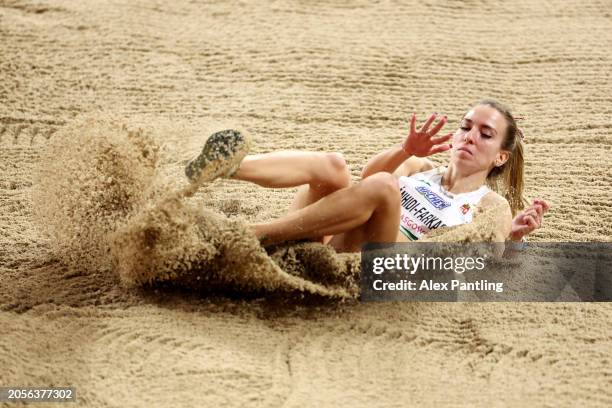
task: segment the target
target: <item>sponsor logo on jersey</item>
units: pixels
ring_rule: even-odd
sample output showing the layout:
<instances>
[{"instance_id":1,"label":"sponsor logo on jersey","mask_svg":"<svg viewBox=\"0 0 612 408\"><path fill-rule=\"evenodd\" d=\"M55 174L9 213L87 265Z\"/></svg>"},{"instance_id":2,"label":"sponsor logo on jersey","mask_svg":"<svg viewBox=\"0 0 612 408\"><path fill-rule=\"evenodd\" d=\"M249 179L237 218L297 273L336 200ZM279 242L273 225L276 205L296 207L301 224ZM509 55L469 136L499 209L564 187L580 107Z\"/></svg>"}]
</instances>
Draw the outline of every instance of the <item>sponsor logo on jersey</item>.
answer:
<instances>
[{"instance_id":1,"label":"sponsor logo on jersey","mask_svg":"<svg viewBox=\"0 0 612 408\"><path fill-rule=\"evenodd\" d=\"M423 195L436 209L441 210L445 209L451 205L450 203L443 200L443 199L428 188L424 186L416 187L416 191Z\"/></svg>"},{"instance_id":2,"label":"sponsor logo on jersey","mask_svg":"<svg viewBox=\"0 0 612 408\"><path fill-rule=\"evenodd\" d=\"M408 192L405 187L400 188L401 194L401 204L404 210L411 214L412 219L430 230L446 226L436 215L429 211L427 207L419 203L417 199Z\"/></svg>"}]
</instances>

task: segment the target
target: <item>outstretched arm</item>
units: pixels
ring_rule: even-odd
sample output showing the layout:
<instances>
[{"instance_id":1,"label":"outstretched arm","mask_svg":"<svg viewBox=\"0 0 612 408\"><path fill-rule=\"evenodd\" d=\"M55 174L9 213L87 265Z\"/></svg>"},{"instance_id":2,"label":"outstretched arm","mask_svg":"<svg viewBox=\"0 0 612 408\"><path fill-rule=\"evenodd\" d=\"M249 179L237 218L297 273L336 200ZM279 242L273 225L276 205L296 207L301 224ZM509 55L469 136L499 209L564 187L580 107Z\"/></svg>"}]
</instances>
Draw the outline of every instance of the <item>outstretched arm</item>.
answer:
<instances>
[{"instance_id":1,"label":"outstretched arm","mask_svg":"<svg viewBox=\"0 0 612 408\"><path fill-rule=\"evenodd\" d=\"M447 121L447 119L444 115L432 129L428 129L436 119L437 114L432 114L423 126L417 132L416 125L416 116L413 112L410 123L410 132L404 141L376 155L367 163L362 172L362 179L379 172L386 172L393 173L405 162L410 158L422 158L451 149L449 144L444 143L452 137L452 133L444 136L433 137L437 134ZM413 160L411 165L418 167L419 160Z\"/></svg>"}]
</instances>

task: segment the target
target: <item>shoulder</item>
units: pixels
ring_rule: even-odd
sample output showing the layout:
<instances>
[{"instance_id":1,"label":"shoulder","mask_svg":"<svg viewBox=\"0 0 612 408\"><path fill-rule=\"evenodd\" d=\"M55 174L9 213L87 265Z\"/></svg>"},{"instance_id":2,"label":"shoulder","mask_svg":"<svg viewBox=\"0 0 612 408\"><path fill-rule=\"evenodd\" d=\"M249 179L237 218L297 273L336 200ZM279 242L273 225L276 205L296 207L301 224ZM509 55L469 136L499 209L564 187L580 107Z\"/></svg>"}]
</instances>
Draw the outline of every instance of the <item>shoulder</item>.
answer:
<instances>
[{"instance_id":1,"label":"shoulder","mask_svg":"<svg viewBox=\"0 0 612 408\"><path fill-rule=\"evenodd\" d=\"M500 213L499 214L511 219L512 217L511 207L506 199L495 191L491 190L483 196L479 201L477 206L480 211L488 209L495 207L499 209Z\"/></svg>"},{"instance_id":2,"label":"shoulder","mask_svg":"<svg viewBox=\"0 0 612 408\"><path fill-rule=\"evenodd\" d=\"M491 190L483 196L480 201L478 205L483 208L487 207L500 206L507 207L509 210L510 208L508 201L502 196L496 192Z\"/></svg>"},{"instance_id":3,"label":"shoulder","mask_svg":"<svg viewBox=\"0 0 612 408\"><path fill-rule=\"evenodd\" d=\"M403 162L394 173L397 176L408 176L430 170L438 166L429 159L412 156Z\"/></svg>"},{"instance_id":4,"label":"shoulder","mask_svg":"<svg viewBox=\"0 0 612 408\"><path fill-rule=\"evenodd\" d=\"M490 211L493 217L492 221L495 223L498 240L502 241L510 234L512 222L512 213L511 208L508 202L504 197L493 191L490 191L482 197L477 206L477 213L485 213Z\"/></svg>"}]
</instances>

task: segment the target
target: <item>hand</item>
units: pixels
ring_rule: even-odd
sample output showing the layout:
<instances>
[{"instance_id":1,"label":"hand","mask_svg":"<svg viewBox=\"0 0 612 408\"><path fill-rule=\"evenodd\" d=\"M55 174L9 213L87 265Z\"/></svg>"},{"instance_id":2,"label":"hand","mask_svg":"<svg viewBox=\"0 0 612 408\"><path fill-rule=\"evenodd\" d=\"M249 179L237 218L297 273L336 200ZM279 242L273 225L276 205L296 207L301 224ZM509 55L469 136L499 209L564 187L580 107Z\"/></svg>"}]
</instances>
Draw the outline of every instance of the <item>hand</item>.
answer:
<instances>
[{"instance_id":1,"label":"hand","mask_svg":"<svg viewBox=\"0 0 612 408\"><path fill-rule=\"evenodd\" d=\"M538 199L533 201L532 205L526 208L513 219L510 237L514 241L518 241L528 234L541 227L544 214L547 212L550 206L546 201Z\"/></svg>"},{"instance_id":2,"label":"hand","mask_svg":"<svg viewBox=\"0 0 612 408\"><path fill-rule=\"evenodd\" d=\"M402 148L408 155L419 157L425 157L448 150L452 147L448 144L444 143L452 137L452 133L444 136L434 137L437 134L447 121L447 117L443 116L435 126L430 131L429 128L436 118L437 114L433 113L419 131L416 130L416 116L413 112L410 123L410 133L403 143Z\"/></svg>"}]
</instances>

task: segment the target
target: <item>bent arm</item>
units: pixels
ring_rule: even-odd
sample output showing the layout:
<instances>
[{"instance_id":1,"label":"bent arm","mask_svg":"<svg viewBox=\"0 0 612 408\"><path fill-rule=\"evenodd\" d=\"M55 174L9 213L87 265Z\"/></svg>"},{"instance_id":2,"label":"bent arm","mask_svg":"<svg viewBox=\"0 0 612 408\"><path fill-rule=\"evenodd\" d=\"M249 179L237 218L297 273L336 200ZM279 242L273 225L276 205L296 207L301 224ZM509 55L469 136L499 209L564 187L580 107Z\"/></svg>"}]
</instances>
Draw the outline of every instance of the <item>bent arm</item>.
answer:
<instances>
[{"instance_id":1,"label":"bent arm","mask_svg":"<svg viewBox=\"0 0 612 408\"><path fill-rule=\"evenodd\" d=\"M421 171L424 164L424 158L431 155L445 151L450 150L450 145L444 143L452 138L452 133L444 136L435 136L444 125L447 120L446 116L442 117L438 123L429 131L429 128L435 120L438 114L432 114L418 132L416 129L416 116L413 112L410 123L410 132L407 138L402 142L376 155L367 163L362 172L362 180L376 173L381 172L393 173L397 175L409 175ZM397 172L398 169L402 163L404 168Z\"/></svg>"},{"instance_id":2,"label":"bent arm","mask_svg":"<svg viewBox=\"0 0 612 408\"><path fill-rule=\"evenodd\" d=\"M402 163L411 157L411 155L405 152L400 143L380 153L379 153L371 159L367 163L362 171L362 180L378 172L385 172L394 173Z\"/></svg>"},{"instance_id":3,"label":"bent arm","mask_svg":"<svg viewBox=\"0 0 612 408\"><path fill-rule=\"evenodd\" d=\"M409 155L409 154L397 152L397 145L375 156L367 163L362 172L362 180L378 172L387 172L392 173L397 176L408 176L432 169L437 166L433 162L428 159ZM400 145L399 150L402 150Z\"/></svg>"}]
</instances>

